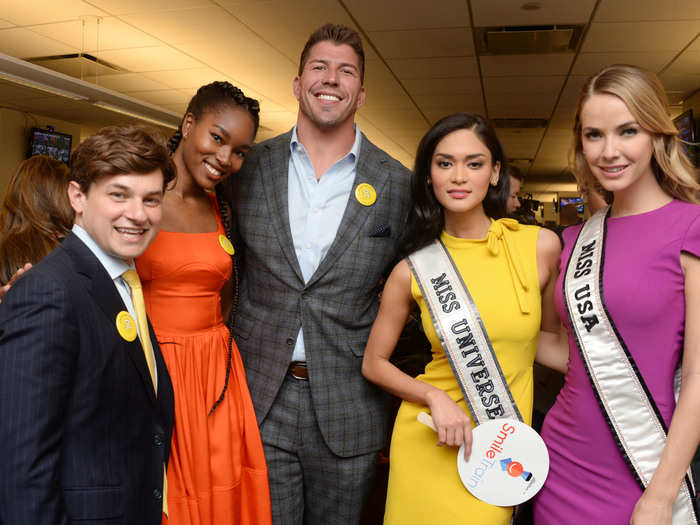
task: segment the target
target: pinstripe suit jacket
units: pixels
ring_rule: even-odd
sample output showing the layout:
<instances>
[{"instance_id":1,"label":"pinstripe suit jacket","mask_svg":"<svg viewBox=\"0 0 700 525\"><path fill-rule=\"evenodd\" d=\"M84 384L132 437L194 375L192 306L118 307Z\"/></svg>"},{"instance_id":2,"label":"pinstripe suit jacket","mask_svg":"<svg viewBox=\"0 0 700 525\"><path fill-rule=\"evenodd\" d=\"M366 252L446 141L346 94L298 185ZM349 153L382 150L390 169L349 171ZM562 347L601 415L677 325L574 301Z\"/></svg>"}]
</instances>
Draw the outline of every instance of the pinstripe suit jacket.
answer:
<instances>
[{"instance_id":1,"label":"pinstripe suit jacket","mask_svg":"<svg viewBox=\"0 0 700 525\"><path fill-rule=\"evenodd\" d=\"M163 464L167 461L173 421L173 396L171 383L156 340L152 337L158 373L158 397L154 391L139 339L127 343L116 330L116 315L127 309L102 264L72 232L60 246L15 283L0 305L0 524L5 525L59 525L69 524L160 525L162 510L157 491L162 490Z\"/></svg>"},{"instance_id":2,"label":"pinstripe suit jacket","mask_svg":"<svg viewBox=\"0 0 700 525\"><path fill-rule=\"evenodd\" d=\"M241 172L233 178L234 212L239 233L238 253L242 256L240 299L234 333L245 364L248 381L259 422L263 421L277 395L290 362L299 327L304 326L304 338L313 406L320 429L329 448L339 456L348 457L378 450L384 445L388 432L389 397L361 376L361 363L370 328L377 314L380 282L395 262L398 239L404 228L409 206L409 171L371 143L363 135L353 188L363 182L371 184L378 195L372 206L361 206L352 192L334 240L312 277L305 284L295 253L289 222L288 197L288 173L291 132L257 145L248 156Z\"/></svg>"}]
</instances>

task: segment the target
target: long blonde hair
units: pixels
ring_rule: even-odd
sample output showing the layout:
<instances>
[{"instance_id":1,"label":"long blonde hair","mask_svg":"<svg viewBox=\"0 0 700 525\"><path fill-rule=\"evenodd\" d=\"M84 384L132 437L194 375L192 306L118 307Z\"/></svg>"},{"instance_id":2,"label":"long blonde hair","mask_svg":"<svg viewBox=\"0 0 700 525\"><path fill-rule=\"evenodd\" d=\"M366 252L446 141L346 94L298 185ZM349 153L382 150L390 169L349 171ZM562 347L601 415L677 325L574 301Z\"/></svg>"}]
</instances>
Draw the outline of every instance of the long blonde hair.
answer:
<instances>
[{"instance_id":1,"label":"long blonde hair","mask_svg":"<svg viewBox=\"0 0 700 525\"><path fill-rule=\"evenodd\" d=\"M74 213L68 198L69 168L64 164L47 156L37 155L23 161L10 179L3 205L0 209L0 284L5 284L18 268L22 267L26 262L36 263L56 247L72 227Z\"/></svg>"},{"instance_id":2,"label":"long blonde hair","mask_svg":"<svg viewBox=\"0 0 700 525\"><path fill-rule=\"evenodd\" d=\"M700 204L700 183L698 179L698 173L686 155L676 128L669 115L669 107L664 88L657 76L653 73L634 66L617 64L606 67L588 79L580 94L573 125L573 138L571 152L571 162L573 171L580 186L593 186L610 201L612 195L601 187L590 170L583 155L581 113L583 106L593 94L607 94L615 96L624 102L638 124L652 135L653 153L651 164L657 180L663 190L673 197L692 203Z\"/></svg>"}]
</instances>

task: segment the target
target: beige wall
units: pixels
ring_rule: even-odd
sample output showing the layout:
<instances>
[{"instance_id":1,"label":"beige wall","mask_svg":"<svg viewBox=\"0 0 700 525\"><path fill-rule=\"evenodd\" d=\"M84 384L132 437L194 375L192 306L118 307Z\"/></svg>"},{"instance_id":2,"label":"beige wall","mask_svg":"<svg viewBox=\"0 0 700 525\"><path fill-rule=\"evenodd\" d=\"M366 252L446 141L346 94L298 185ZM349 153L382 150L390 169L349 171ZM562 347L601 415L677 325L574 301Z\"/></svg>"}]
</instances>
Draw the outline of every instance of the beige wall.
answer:
<instances>
[{"instance_id":1,"label":"beige wall","mask_svg":"<svg viewBox=\"0 0 700 525\"><path fill-rule=\"evenodd\" d=\"M48 125L54 126L55 131L72 135L74 148L81 139L81 125L39 115L27 113L5 108L0 108L0 194L3 200L8 182L18 165L25 159L28 147L29 131L32 127L39 127L44 128Z\"/></svg>"}]
</instances>

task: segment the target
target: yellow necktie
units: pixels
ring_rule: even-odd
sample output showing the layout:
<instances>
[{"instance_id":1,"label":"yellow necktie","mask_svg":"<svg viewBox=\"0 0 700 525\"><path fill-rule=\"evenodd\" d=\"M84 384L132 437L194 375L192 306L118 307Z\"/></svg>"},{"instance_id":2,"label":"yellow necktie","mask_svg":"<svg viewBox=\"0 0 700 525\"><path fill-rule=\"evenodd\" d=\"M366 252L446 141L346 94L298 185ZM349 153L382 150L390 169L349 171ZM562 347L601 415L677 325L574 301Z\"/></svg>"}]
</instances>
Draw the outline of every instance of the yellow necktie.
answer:
<instances>
[{"instance_id":1,"label":"yellow necktie","mask_svg":"<svg viewBox=\"0 0 700 525\"><path fill-rule=\"evenodd\" d=\"M122 278L130 288L132 301L137 320L138 330L142 347L152 381L155 392L157 396L156 381L156 375L153 349L151 343L143 294L141 283L138 275L135 270L128 270L122 274ZM163 511L168 517L167 496L167 479L164 465L163 488Z\"/></svg>"}]
</instances>

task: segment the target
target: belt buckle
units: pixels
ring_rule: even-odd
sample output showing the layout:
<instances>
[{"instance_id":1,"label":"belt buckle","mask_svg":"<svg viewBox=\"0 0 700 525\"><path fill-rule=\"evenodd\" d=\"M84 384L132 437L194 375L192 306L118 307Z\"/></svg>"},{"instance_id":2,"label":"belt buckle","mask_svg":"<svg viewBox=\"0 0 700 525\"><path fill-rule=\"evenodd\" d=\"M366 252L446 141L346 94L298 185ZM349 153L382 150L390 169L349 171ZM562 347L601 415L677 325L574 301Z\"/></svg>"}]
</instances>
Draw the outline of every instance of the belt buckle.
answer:
<instances>
[{"instance_id":1,"label":"belt buckle","mask_svg":"<svg viewBox=\"0 0 700 525\"><path fill-rule=\"evenodd\" d=\"M308 380L308 374L306 362L295 361L290 364L289 372L294 379L301 380ZM295 371L298 367L303 368L306 372L306 374L302 376L296 375Z\"/></svg>"}]
</instances>

